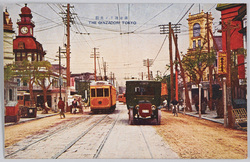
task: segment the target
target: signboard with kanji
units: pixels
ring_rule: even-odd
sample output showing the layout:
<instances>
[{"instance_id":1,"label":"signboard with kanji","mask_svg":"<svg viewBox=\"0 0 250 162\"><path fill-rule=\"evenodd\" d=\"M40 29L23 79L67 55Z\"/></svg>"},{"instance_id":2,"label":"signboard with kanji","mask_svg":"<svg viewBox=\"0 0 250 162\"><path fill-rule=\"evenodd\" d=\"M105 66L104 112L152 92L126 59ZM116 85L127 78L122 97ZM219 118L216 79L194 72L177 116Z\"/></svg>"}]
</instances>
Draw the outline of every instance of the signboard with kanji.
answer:
<instances>
[{"instance_id":1,"label":"signboard with kanji","mask_svg":"<svg viewBox=\"0 0 250 162\"><path fill-rule=\"evenodd\" d=\"M166 95L168 95L167 86L167 84L165 83L161 83L161 96Z\"/></svg>"},{"instance_id":2,"label":"signboard with kanji","mask_svg":"<svg viewBox=\"0 0 250 162\"><path fill-rule=\"evenodd\" d=\"M218 67L218 74L226 74L227 72L227 56L226 52L218 52L218 61L217 59L218 65L217 63Z\"/></svg>"}]
</instances>

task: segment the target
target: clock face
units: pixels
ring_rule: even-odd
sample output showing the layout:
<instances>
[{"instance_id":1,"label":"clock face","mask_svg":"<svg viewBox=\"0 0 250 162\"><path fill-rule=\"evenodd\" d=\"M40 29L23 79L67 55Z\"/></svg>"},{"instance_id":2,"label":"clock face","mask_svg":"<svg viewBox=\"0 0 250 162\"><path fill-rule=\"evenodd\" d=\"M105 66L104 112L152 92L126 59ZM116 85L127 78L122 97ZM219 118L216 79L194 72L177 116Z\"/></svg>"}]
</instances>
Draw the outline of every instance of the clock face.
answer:
<instances>
[{"instance_id":1,"label":"clock face","mask_svg":"<svg viewBox=\"0 0 250 162\"><path fill-rule=\"evenodd\" d=\"M28 28L26 27L22 27L21 29L21 33L24 34L28 33Z\"/></svg>"}]
</instances>

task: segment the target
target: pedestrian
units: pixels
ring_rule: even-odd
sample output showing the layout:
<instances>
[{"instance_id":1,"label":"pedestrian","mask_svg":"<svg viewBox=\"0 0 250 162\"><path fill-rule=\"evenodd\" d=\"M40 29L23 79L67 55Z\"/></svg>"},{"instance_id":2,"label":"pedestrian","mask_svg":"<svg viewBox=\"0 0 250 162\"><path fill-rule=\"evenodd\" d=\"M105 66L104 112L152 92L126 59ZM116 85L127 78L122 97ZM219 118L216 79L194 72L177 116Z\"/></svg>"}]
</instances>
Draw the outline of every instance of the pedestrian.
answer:
<instances>
[{"instance_id":1,"label":"pedestrian","mask_svg":"<svg viewBox=\"0 0 250 162\"><path fill-rule=\"evenodd\" d=\"M167 108L167 102L166 98L163 102L163 107L166 108Z\"/></svg>"},{"instance_id":2,"label":"pedestrian","mask_svg":"<svg viewBox=\"0 0 250 162\"><path fill-rule=\"evenodd\" d=\"M73 102L72 100L72 105L74 109L73 112L75 114L76 114L77 102L75 98Z\"/></svg>"},{"instance_id":3,"label":"pedestrian","mask_svg":"<svg viewBox=\"0 0 250 162\"><path fill-rule=\"evenodd\" d=\"M174 98L171 102L173 105L173 111L174 117L175 115L178 116L178 113L177 106L179 102Z\"/></svg>"},{"instance_id":4,"label":"pedestrian","mask_svg":"<svg viewBox=\"0 0 250 162\"><path fill-rule=\"evenodd\" d=\"M61 96L59 99L58 106L59 110L60 108L60 118L62 118L62 115L65 119L64 109L65 105L64 100L63 102Z\"/></svg>"}]
</instances>

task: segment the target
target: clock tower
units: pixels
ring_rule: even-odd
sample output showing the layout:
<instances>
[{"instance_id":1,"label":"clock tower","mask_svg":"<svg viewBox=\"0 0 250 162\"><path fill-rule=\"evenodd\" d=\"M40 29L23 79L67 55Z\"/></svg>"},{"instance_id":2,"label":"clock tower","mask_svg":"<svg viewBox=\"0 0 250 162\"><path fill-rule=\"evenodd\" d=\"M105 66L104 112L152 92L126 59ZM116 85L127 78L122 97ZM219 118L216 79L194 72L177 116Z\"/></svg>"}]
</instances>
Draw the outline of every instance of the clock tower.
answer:
<instances>
[{"instance_id":1,"label":"clock tower","mask_svg":"<svg viewBox=\"0 0 250 162\"><path fill-rule=\"evenodd\" d=\"M18 27L18 35L15 37L17 38L13 40L13 51L15 55L15 61L21 61L25 60L34 61L43 61L46 54L46 53L43 49L42 44L37 41L35 37L34 39L33 33L33 29L35 26L33 21L31 20L33 16L32 16L30 8L27 7L27 4L25 4L25 6L21 8L21 14L19 14L20 18L17 23Z\"/></svg>"},{"instance_id":2,"label":"clock tower","mask_svg":"<svg viewBox=\"0 0 250 162\"><path fill-rule=\"evenodd\" d=\"M21 9L21 14L18 15L21 17L21 18L22 19L17 22L19 30L18 36L33 36L33 29L35 26L32 20L31 20L33 16L32 17L31 11L27 6L27 4L24 5L26 6Z\"/></svg>"}]
</instances>

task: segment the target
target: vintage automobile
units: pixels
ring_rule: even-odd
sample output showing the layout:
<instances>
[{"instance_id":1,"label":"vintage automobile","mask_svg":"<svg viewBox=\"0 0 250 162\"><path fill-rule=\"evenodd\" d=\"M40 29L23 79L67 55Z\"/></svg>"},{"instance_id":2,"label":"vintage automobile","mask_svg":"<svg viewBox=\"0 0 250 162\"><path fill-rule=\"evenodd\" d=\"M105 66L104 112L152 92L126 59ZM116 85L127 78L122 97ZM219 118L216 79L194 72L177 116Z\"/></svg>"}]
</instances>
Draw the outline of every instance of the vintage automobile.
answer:
<instances>
[{"instance_id":1,"label":"vintage automobile","mask_svg":"<svg viewBox=\"0 0 250 162\"><path fill-rule=\"evenodd\" d=\"M127 108L129 112L129 123L130 125L135 124L135 121L142 120L154 120L156 119L158 125L160 125L161 121L161 82L155 81L143 81L134 80L130 81L126 81L126 98Z\"/></svg>"}]
</instances>

